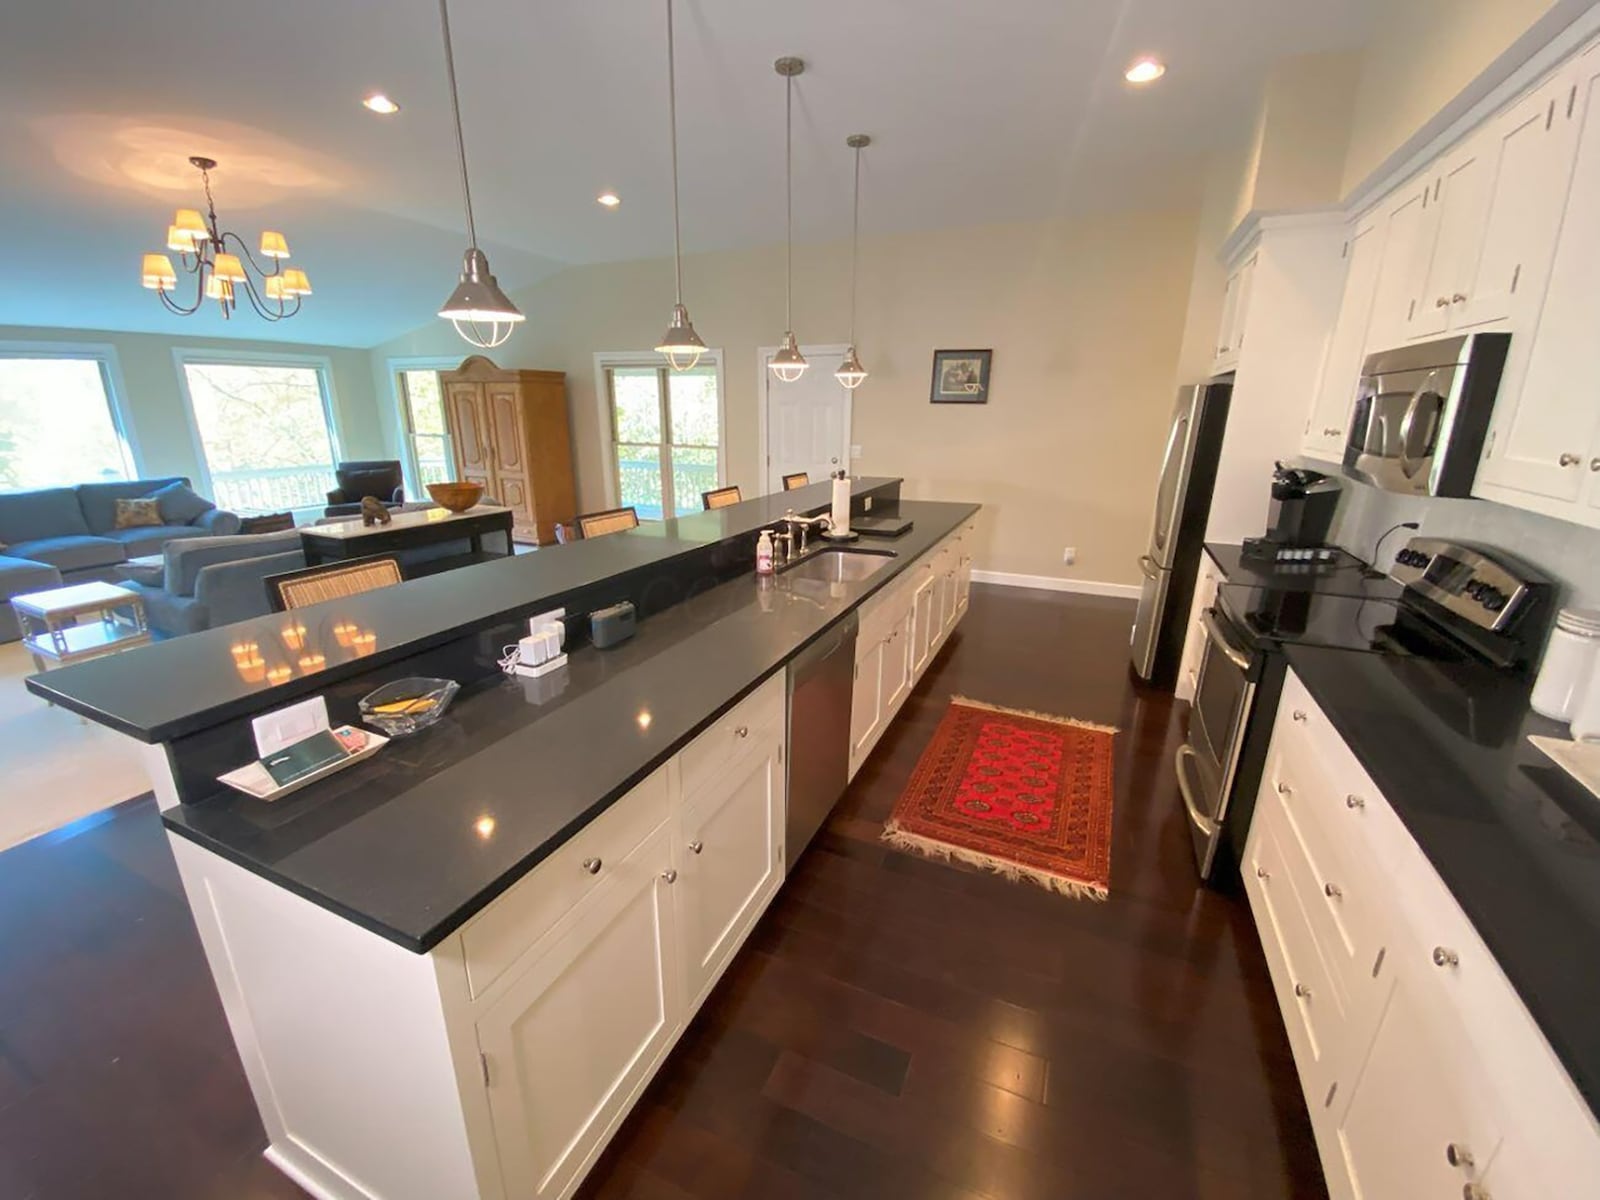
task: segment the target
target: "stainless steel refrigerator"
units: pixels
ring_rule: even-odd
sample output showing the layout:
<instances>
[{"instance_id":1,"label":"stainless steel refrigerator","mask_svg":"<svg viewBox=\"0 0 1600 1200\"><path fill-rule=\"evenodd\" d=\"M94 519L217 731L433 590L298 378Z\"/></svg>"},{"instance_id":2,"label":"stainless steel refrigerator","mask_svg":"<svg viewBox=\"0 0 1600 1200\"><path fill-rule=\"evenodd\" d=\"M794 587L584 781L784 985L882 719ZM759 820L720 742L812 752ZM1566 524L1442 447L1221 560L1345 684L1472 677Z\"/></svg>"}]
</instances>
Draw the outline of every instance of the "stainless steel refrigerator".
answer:
<instances>
[{"instance_id":1,"label":"stainless steel refrigerator","mask_svg":"<svg viewBox=\"0 0 1600 1200\"><path fill-rule=\"evenodd\" d=\"M1131 641L1132 669L1142 680L1166 689L1175 683L1212 496L1232 388L1232 376L1222 376L1206 383L1181 387L1168 433L1148 546L1138 561L1143 578Z\"/></svg>"}]
</instances>

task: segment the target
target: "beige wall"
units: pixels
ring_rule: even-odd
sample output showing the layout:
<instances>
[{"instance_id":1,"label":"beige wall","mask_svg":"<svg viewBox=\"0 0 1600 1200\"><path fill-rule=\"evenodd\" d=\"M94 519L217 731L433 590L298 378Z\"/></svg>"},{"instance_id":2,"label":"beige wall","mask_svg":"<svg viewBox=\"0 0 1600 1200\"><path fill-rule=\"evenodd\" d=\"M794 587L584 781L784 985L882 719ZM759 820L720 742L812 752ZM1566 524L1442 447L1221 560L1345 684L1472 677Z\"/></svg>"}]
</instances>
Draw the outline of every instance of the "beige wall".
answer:
<instances>
[{"instance_id":1,"label":"beige wall","mask_svg":"<svg viewBox=\"0 0 1600 1200\"><path fill-rule=\"evenodd\" d=\"M271 354L314 356L329 359L334 416L341 451L346 458L385 457L387 443L375 400L369 353L365 350L282 343L72 329L0 326L0 343L84 343L112 346L120 376L122 410L143 474L150 476L184 475L196 480L203 477L178 377L173 350L186 349L212 353Z\"/></svg>"},{"instance_id":2,"label":"beige wall","mask_svg":"<svg viewBox=\"0 0 1600 1200\"><path fill-rule=\"evenodd\" d=\"M979 569L1133 584L1146 532L1187 302L1195 234L1193 214L1155 213L997 226L863 240L859 347L872 376L855 394L853 441L863 448L856 473L904 476L907 496L977 500L989 507ZM572 268L516 296L528 317L524 329L492 356L502 364L560 369L568 372L581 503L603 506L603 441L595 396L593 354L647 348L669 316L672 281L669 260ZM728 481L759 490L757 347L777 343L783 330L782 247L694 257L685 261L686 299L697 327L710 346L724 348ZM796 248L795 323L802 342L820 345L847 341L847 243ZM932 350L938 347L993 347L992 401L984 408L928 404ZM465 348L442 321L373 351L380 380L391 356L458 354ZM1070 544L1080 551L1076 567L1063 566L1061 551Z\"/></svg>"}]
</instances>

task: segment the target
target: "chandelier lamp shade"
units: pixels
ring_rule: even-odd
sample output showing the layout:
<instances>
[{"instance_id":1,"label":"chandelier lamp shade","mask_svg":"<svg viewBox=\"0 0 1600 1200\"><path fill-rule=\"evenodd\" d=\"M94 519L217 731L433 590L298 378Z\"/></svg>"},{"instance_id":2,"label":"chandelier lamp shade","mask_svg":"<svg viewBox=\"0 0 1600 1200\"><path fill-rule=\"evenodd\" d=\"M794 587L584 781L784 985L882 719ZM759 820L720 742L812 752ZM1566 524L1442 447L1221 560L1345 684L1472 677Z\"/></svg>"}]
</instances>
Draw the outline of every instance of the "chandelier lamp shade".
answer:
<instances>
[{"instance_id":1,"label":"chandelier lamp shade","mask_svg":"<svg viewBox=\"0 0 1600 1200\"><path fill-rule=\"evenodd\" d=\"M218 166L215 159L195 155L188 160L201 172L206 210L178 209L167 231L166 249L179 255L177 268L168 253L147 253L142 256L141 285L155 292L167 310L184 316L195 314L207 300L218 302L224 319L232 316L242 295L259 317L273 322L297 315L303 297L312 293L305 271L282 266L290 251L283 233L269 230L262 233L258 242L259 263L241 236L220 226L211 189L210 172ZM180 270L193 282L182 288L193 299L179 300Z\"/></svg>"},{"instance_id":2,"label":"chandelier lamp shade","mask_svg":"<svg viewBox=\"0 0 1600 1200\"><path fill-rule=\"evenodd\" d=\"M487 256L478 246L472 203L448 13L448 0L440 0L440 15L469 243L458 284L439 311L438 316L452 321L457 333L469 343L484 350L501 346L525 317L500 288L489 267Z\"/></svg>"},{"instance_id":3,"label":"chandelier lamp shade","mask_svg":"<svg viewBox=\"0 0 1600 1200\"><path fill-rule=\"evenodd\" d=\"M682 371L693 369L699 362L707 347L696 331L683 300L682 277L682 253L680 220L675 77L675 50L673 16L673 0L666 0L666 36L667 48L669 136L672 182L674 243L675 301L669 326L655 349L666 358L673 370Z\"/></svg>"},{"instance_id":4,"label":"chandelier lamp shade","mask_svg":"<svg viewBox=\"0 0 1600 1200\"><path fill-rule=\"evenodd\" d=\"M782 345L769 361L769 367L780 382L795 382L803 375L808 365L798 346L792 327L792 99L793 79L804 71L804 61L796 57L786 56L775 60L774 69L785 81L786 258L785 267L786 330Z\"/></svg>"},{"instance_id":5,"label":"chandelier lamp shade","mask_svg":"<svg viewBox=\"0 0 1600 1200\"><path fill-rule=\"evenodd\" d=\"M870 136L863 134L853 134L846 139L846 145L854 151L853 219L852 230L850 293L850 340L846 355L834 374L837 381L845 388L854 391L867 377L868 373L860 361L856 346L856 329L859 223L860 175L861 150L871 143Z\"/></svg>"}]
</instances>

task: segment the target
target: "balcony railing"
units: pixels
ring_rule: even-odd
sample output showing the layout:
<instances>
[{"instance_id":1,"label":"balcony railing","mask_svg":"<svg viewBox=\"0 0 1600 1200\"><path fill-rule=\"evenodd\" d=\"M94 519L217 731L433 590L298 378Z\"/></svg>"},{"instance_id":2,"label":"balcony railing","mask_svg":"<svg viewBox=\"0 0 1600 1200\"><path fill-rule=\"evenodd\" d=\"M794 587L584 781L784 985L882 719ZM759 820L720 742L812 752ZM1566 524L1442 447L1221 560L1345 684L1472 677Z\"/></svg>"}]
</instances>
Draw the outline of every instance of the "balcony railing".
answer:
<instances>
[{"instance_id":1,"label":"balcony railing","mask_svg":"<svg viewBox=\"0 0 1600 1200\"><path fill-rule=\"evenodd\" d=\"M332 466L314 466L217 471L211 473L214 502L223 509L239 513L272 512L294 509L321 508L326 504L326 493L336 485Z\"/></svg>"}]
</instances>

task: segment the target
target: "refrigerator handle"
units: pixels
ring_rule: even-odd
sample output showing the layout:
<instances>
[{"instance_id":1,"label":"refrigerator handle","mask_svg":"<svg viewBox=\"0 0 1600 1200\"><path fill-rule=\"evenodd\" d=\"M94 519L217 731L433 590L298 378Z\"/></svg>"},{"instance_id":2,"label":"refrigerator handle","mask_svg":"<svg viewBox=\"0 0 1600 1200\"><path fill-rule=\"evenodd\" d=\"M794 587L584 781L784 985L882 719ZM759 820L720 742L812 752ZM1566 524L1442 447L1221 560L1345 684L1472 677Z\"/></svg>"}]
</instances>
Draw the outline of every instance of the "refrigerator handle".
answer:
<instances>
[{"instance_id":1,"label":"refrigerator handle","mask_svg":"<svg viewBox=\"0 0 1600 1200\"><path fill-rule=\"evenodd\" d=\"M1153 579L1157 577L1159 569L1153 558L1147 554L1139 556L1139 564L1141 571L1146 578Z\"/></svg>"},{"instance_id":2,"label":"refrigerator handle","mask_svg":"<svg viewBox=\"0 0 1600 1200\"><path fill-rule=\"evenodd\" d=\"M1173 423L1164 455L1163 464L1158 491L1153 547L1158 550L1164 550L1171 531L1173 512L1181 500L1181 491L1174 481L1170 489L1166 486L1168 481L1183 472L1182 456L1187 440L1187 431L1191 417L1189 411L1179 412Z\"/></svg>"}]
</instances>

